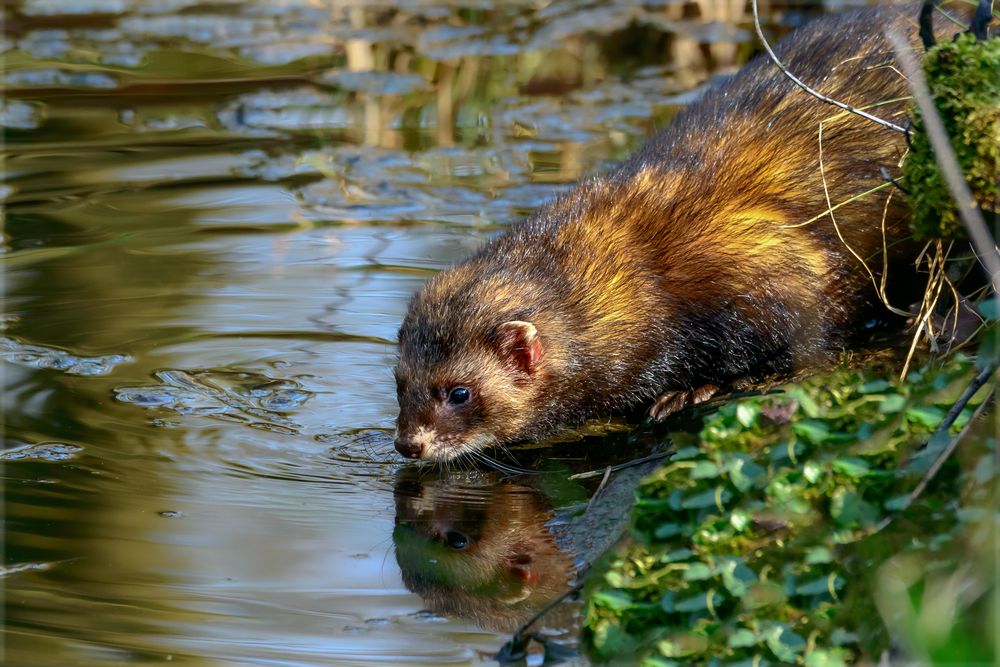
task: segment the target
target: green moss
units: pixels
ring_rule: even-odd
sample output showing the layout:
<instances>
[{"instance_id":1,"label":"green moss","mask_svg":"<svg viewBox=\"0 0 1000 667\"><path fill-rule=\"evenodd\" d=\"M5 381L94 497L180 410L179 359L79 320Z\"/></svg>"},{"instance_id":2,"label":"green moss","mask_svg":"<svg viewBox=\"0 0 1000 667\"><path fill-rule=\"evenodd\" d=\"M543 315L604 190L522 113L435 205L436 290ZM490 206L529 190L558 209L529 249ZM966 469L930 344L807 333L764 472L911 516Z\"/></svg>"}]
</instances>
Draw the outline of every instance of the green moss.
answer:
<instances>
[{"instance_id":1,"label":"green moss","mask_svg":"<svg viewBox=\"0 0 1000 667\"><path fill-rule=\"evenodd\" d=\"M972 363L959 357L943 367L921 369L902 382L846 370L818 377L780 394L731 401L706 420L696 439L680 443L674 459L639 485L629 542L590 575L585 617L586 638L596 659L650 664L770 664L842 665L879 654L888 644L888 632L877 608L880 565L902 553L945 563L949 547L964 557L960 544L964 527L954 489L942 478L954 478L959 467L953 460L920 499L887 526L882 522L905 505L904 501L949 439L922 446L976 371ZM996 445L981 441L965 450L987 461ZM970 418L970 404L955 423L956 430Z\"/></svg>"},{"instance_id":2,"label":"green moss","mask_svg":"<svg viewBox=\"0 0 1000 667\"><path fill-rule=\"evenodd\" d=\"M995 215L1000 209L1000 38L978 41L971 34L963 34L954 41L942 42L927 52L923 62L929 86L960 165L980 208ZM924 122L915 109L911 150L903 166L903 172L913 209L913 228L917 238L964 238L964 231L951 195L945 183L924 130Z\"/></svg>"}]
</instances>

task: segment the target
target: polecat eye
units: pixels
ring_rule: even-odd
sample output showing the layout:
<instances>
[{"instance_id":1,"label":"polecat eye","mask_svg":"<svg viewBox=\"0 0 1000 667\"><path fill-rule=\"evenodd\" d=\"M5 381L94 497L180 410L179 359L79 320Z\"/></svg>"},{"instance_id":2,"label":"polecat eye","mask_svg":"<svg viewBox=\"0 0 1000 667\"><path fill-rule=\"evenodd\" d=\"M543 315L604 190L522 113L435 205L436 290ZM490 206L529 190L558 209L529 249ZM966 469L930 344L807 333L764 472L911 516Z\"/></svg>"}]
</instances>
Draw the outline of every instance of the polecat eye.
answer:
<instances>
[{"instance_id":1,"label":"polecat eye","mask_svg":"<svg viewBox=\"0 0 1000 667\"><path fill-rule=\"evenodd\" d=\"M450 530L445 533L445 540L450 548L459 551L463 550L468 547L469 541L467 537L461 533L451 530Z\"/></svg>"},{"instance_id":2,"label":"polecat eye","mask_svg":"<svg viewBox=\"0 0 1000 667\"><path fill-rule=\"evenodd\" d=\"M464 387L455 387L448 393L448 402L454 405L460 405L468 402L471 396L471 393L469 389Z\"/></svg>"}]
</instances>

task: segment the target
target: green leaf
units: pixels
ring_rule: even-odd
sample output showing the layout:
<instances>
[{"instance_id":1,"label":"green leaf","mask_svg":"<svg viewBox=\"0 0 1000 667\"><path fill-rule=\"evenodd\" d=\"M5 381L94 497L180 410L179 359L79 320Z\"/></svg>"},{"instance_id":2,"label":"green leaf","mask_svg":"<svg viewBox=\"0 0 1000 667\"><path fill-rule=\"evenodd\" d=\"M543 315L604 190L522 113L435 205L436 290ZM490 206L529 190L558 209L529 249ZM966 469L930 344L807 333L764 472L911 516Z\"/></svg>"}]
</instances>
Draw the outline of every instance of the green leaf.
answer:
<instances>
[{"instance_id":1,"label":"green leaf","mask_svg":"<svg viewBox=\"0 0 1000 667\"><path fill-rule=\"evenodd\" d=\"M697 581L711 578L713 574L712 569L704 563L692 563L684 572L683 579L687 581Z\"/></svg>"},{"instance_id":2,"label":"green leaf","mask_svg":"<svg viewBox=\"0 0 1000 667\"><path fill-rule=\"evenodd\" d=\"M745 628L740 628L731 634L727 641L728 646L732 648L744 648L752 646L756 644L758 640L757 636L751 631Z\"/></svg>"},{"instance_id":3,"label":"green leaf","mask_svg":"<svg viewBox=\"0 0 1000 667\"><path fill-rule=\"evenodd\" d=\"M929 428L936 428L941 422L945 414L944 410L935 406L913 406L906 411L906 416L909 421L918 423Z\"/></svg>"},{"instance_id":4,"label":"green leaf","mask_svg":"<svg viewBox=\"0 0 1000 667\"><path fill-rule=\"evenodd\" d=\"M805 656L805 663L806 667L846 667L847 663L847 657L846 652L842 649L815 649Z\"/></svg>"},{"instance_id":5,"label":"green leaf","mask_svg":"<svg viewBox=\"0 0 1000 667\"><path fill-rule=\"evenodd\" d=\"M796 656L804 650L806 643L804 639L786 627L779 625L769 632L767 638L767 645L777 658L783 662L790 663L795 662Z\"/></svg>"},{"instance_id":6,"label":"green leaf","mask_svg":"<svg viewBox=\"0 0 1000 667\"><path fill-rule=\"evenodd\" d=\"M867 475L870 471L870 467L867 462L863 459L855 457L837 459L832 462L832 467L837 471L849 476L853 479L859 479Z\"/></svg>"},{"instance_id":7,"label":"green leaf","mask_svg":"<svg viewBox=\"0 0 1000 667\"><path fill-rule=\"evenodd\" d=\"M982 338L978 347L975 365L978 370L984 370L1000 358L1000 328L993 326L986 331Z\"/></svg>"},{"instance_id":8,"label":"green leaf","mask_svg":"<svg viewBox=\"0 0 1000 667\"><path fill-rule=\"evenodd\" d=\"M992 321L996 321L1000 320L1000 300L996 297L994 297L980 302L977 307L980 314L985 318Z\"/></svg>"},{"instance_id":9,"label":"green leaf","mask_svg":"<svg viewBox=\"0 0 1000 667\"><path fill-rule=\"evenodd\" d=\"M741 598L747 594L749 584L759 581L757 575L740 559L734 558L723 564L720 569L724 586L734 597Z\"/></svg>"},{"instance_id":10,"label":"green leaf","mask_svg":"<svg viewBox=\"0 0 1000 667\"><path fill-rule=\"evenodd\" d=\"M806 416L810 418L815 418L820 416L823 412L813 397L802 388L798 387L788 393L796 402Z\"/></svg>"},{"instance_id":11,"label":"green leaf","mask_svg":"<svg viewBox=\"0 0 1000 667\"><path fill-rule=\"evenodd\" d=\"M844 579L835 576L832 581L829 576L823 576L802 583L797 585L795 589L796 594L804 596L809 596L831 593L831 586L834 591L844 586Z\"/></svg>"},{"instance_id":12,"label":"green leaf","mask_svg":"<svg viewBox=\"0 0 1000 667\"><path fill-rule=\"evenodd\" d=\"M681 526L676 523L666 523L658 525L654 532L654 538L662 540L675 536L681 533Z\"/></svg>"},{"instance_id":13,"label":"green leaf","mask_svg":"<svg viewBox=\"0 0 1000 667\"><path fill-rule=\"evenodd\" d=\"M596 591L590 598L596 604L618 611L623 611L628 609L633 606L634 602L631 597L627 592L619 590Z\"/></svg>"},{"instance_id":14,"label":"green leaf","mask_svg":"<svg viewBox=\"0 0 1000 667\"><path fill-rule=\"evenodd\" d=\"M906 397L899 394L890 394L883 397L883 398L879 403L879 412L884 414L897 413L905 407L906 403Z\"/></svg>"},{"instance_id":15,"label":"green leaf","mask_svg":"<svg viewBox=\"0 0 1000 667\"><path fill-rule=\"evenodd\" d=\"M826 423L813 419L806 419L793 424L792 429L794 433L805 440L814 444L820 444L826 441L830 436L830 430Z\"/></svg>"},{"instance_id":16,"label":"green leaf","mask_svg":"<svg viewBox=\"0 0 1000 667\"><path fill-rule=\"evenodd\" d=\"M828 548L823 546L817 546L808 550L805 557L805 562L808 564L822 564L832 562L833 558L832 554Z\"/></svg>"},{"instance_id":17,"label":"green leaf","mask_svg":"<svg viewBox=\"0 0 1000 667\"><path fill-rule=\"evenodd\" d=\"M738 490L745 493L753 486L755 480L759 478L765 471L764 468L758 465L747 455L740 453L730 458L726 465L730 480Z\"/></svg>"},{"instance_id":18,"label":"green leaf","mask_svg":"<svg viewBox=\"0 0 1000 667\"><path fill-rule=\"evenodd\" d=\"M876 379L862 384L858 389L859 393L863 394L880 393L884 392L892 386L886 379Z\"/></svg>"},{"instance_id":19,"label":"green leaf","mask_svg":"<svg viewBox=\"0 0 1000 667\"><path fill-rule=\"evenodd\" d=\"M737 405L736 412L736 419L743 427L748 429L754 425L760 413L760 407L758 403L754 402L743 402Z\"/></svg>"},{"instance_id":20,"label":"green leaf","mask_svg":"<svg viewBox=\"0 0 1000 667\"><path fill-rule=\"evenodd\" d=\"M702 509L712 507L716 507L720 501L724 505L730 496L728 491L716 488L713 488L706 491L687 497L682 501L681 506L687 509Z\"/></svg>"},{"instance_id":21,"label":"green leaf","mask_svg":"<svg viewBox=\"0 0 1000 667\"><path fill-rule=\"evenodd\" d=\"M671 461L684 460L699 457L702 453L701 447L696 446L690 446L679 449L670 458Z\"/></svg>"},{"instance_id":22,"label":"green leaf","mask_svg":"<svg viewBox=\"0 0 1000 667\"><path fill-rule=\"evenodd\" d=\"M877 512L873 506L862 498L860 494L839 487L832 496L830 506L830 514L839 525L850 528L862 523L871 523L877 515Z\"/></svg>"},{"instance_id":23,"label":"green leaf","mask_svg":"<svg viewBox=\"0 0 1000 667\"><path fill-rule=\"evenodd\" d=\"M835 628L830 635L830 643L839 646L854 643L859 641L859 636L855 633L845 630L842 628Z\"/></svg>"},{"instance_id":24,"label":"green leaf","mask_svg":"<svg viewBox=\"0 0 1000 667\"><path fill-rule=\"evenodd\" d=\"M691 479L708 479L718 477L720 473L719 467L714 462L708 461L698 461L690 472Z\"/></svg>"},{"instance_id":25,"label":"green leaf","mask_svg":"<svg viewBox=\"0 0 1000 667\"><path fill-rule=\"evenodd\" d=\"M687 548L679 548L662 555L659 560L664 563L676 562L685 560L691 557L694 552Z\"/></svg>"},{"instance_id":26,"label":"green leaf","mask_svg":"<svg viewBox=\"0 0 1000 667\"><path fill-rule=\"evenodd\" d=\"M644 658L639 664L639 667L681 667L681 663L658 656L652 656Z\"/></svg>"},{"instance_id":27,"label":"green leaf","mask_svg":"<svg viewBox=\"0 0 1000 667\"><path fill-rule=\"evenodd\" d=\"M703 636L692 634L681 634L662 640L657 643L657 648L665 657L683 657L704 651L707 646L707 639Z\"/></svg>"},{"instance_id":28,"label":"green leaf","mask_svg":"<svg viewBox=\"0 0 1000 667\"><path fill-rule=\"evenodd\" d=\"M687 613L705 610L709 608L707 596L712 593L703 593L678 601L675 605L675 611Z\"/></svg>"},{"instance_id":29,"label":"green leaf","mask_svg":"<svg viewBox=\"0 0 1000 667\"><path fill-rule=\"evenodd\" d=\"M733 528L738 532L743 532L749 524L750 520L750 516L743 510L735 510L730 515L729 521Z\"/></svg>"},{"instance_id":30,"label":"green leaf","mask_svg":"<svg viewBox=\"0 0 1000 667\"><path fill-rule=\"evenodd\" d=\"M625 632L621 625L603 619L593 630L592 642L597 652L607 657L629 654L635 647L635 641L629 634Z\"/></svg>"},{"instance_id":31,"label":"green leaf","mask_svg":"<svg viewBox=\"0 0 1000 667\"><path fill-rule=\"evenodd\" d=\"M605 575L605 581L611 586L617 588L621 588L625 586L625 578L621 573L615 570L609 570Z\"/></svg>"}]
</instances>

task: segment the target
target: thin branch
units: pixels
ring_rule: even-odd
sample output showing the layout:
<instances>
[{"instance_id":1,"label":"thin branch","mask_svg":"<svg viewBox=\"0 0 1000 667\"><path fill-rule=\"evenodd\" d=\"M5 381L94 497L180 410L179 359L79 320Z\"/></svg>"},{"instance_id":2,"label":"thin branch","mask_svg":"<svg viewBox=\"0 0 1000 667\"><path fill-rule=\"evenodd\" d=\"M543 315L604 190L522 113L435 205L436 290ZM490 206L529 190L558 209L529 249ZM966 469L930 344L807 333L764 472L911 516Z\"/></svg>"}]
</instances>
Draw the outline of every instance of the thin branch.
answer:
<instances>
[{"instance_id":1,"label":"thin branch","mask_svg":"<svg viewBox=\"0 0 1000 667\"><path fill-rule=\"evenodd\" d=\"M952 438L946 447L940 454L931 467L907 498L906 505L903 509L910 506L923 492L932 479L936 476L940 469L955 450L958 444L966 434L973 422L977 420L981 416L993 395L992 390L990 394L976 410L970 418L969 421L954 438Z\"/></svg>"},{"instance_id":2,"label":"thin branch","mask_svg":"<svg viewBox=\"0 0 1000 667\"><path fill-rule=\"evenodd\" d=\"M600 469L572 475L567 479L574 480L587 479L608 474L608 471L615 472L631 467L654 461L672 456L676 452L670 451L657 453L629 461L628 462Z\"/></svg>"},{"instance_id":3,"label":"thin branch","mask_svg":"<svg viewBox=\"0 0 1000 667\"><path fill-rule=\"evenodd\" d=\"M890 524L893 518L906 509L919 497L957 447L959 443L982 414L990 402L995 390L991 390L989 395L984 399L964 426L948 443L935 460L925 475L913 490L908 495L904 504L894 514L887 517L879 524L877 530L881 530ZM971 399L992 377L1000 364L1000 362L994 361L982 371L965 390L952 407L935 430L928 442L933 442L947 432Z\"/></svg>"},{"instance_id":4,"label":"thin branch","mask_svg":"<svg viewBox=\"0 0 1000 667\"><path fill-rule=\"evenodd\" d=\"M605 470L603 477L598 487L591 497L585 509L585 512L590 510L593 504L602 493L609 480L613 468L609 465Z\"/></svg>"},{"instance_id":5,"label":"thin branch","mask_svg":"<svg viewBox=\"0 0 1000 667\"><path fill-rule=\"evenodd\" d=\"M794 75L787 68L778 58L772 49L764 35L759 18L758 0L752 0L752 7L756 32L765 50L771 59L780 70L784 74L804 91L822 101L881 125L889 129L905 134L906 130L902 127L885 120L842 102L825 96L808 86Z\"/></svg>"},{"instance_id":6,"label":"thin branch","mask_svg":"<svg viewBox=\"0 0 1000 667\"><path fill-rule=\"evenodd\" d=\"M980 212L962 172L940 117L935 107L922 70L909 50L907 43L897 30L891 29L885 34L893 47L899 64L908 80L924 122L926 132L945 181L954 200L959 213L983 265L989 276L995 294L1000 294L1000 258L993 238Z\"/></svg>"}]
</instances>

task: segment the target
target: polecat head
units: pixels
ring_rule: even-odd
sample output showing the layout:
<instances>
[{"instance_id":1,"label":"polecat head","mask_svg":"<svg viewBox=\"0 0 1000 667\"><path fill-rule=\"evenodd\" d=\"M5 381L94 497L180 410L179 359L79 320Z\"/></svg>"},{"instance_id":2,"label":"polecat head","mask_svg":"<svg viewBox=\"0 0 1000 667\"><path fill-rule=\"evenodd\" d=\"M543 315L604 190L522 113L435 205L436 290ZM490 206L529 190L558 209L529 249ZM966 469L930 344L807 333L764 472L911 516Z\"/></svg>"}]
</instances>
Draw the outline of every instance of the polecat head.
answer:
<instances>
[{"instance_id":1,"label":"polecat head","mask_svg":"<svg viewBox=\"0 0 1000 667\"><path fill-rule=\"evenodd\" d=\"M395 371L399 408L395 447L405 457L445 461L498 444L526 437L532 412L528 407L537 394L545 362L543 337L533 322L518 318L529 314L503 307L508 301L480 285L458 280L461 266L432 280L413 300L399 331L399 361Z\"/></svg>"}]
</instances>

